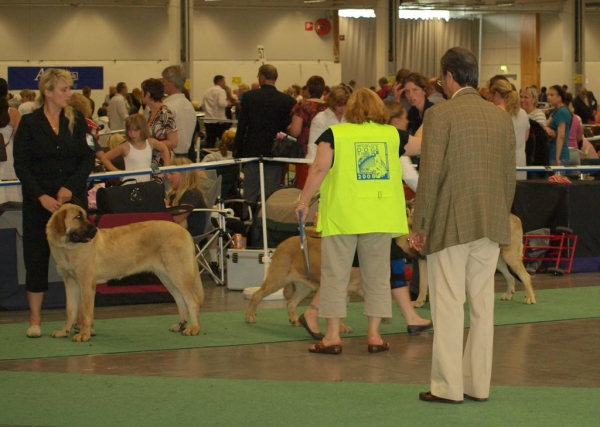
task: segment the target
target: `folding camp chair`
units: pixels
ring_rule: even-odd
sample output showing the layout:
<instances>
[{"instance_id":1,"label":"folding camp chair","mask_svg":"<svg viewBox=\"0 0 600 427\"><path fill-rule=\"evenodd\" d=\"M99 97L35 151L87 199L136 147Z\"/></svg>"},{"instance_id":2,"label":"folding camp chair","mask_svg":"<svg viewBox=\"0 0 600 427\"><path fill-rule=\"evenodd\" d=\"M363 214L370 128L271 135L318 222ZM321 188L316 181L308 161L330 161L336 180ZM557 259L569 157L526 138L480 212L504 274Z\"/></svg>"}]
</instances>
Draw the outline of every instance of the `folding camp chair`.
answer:
<instances>
[{"instance_id":1,"label":"folding camp chair","mask_svg":"<svg viewBox=\"0 0 600 427\"><path fill-rule=\"evenodd\" d=\"M231 243L232 237L226 232L226 217L233 217L233 210L224 208L220 199L221 183L222 176L217 177L215 171L207 171L208 177L201 180L208 208L204 209L194 209L194 212L207 212L216 215L217 223L216 228L213 224L210 215L207 219L204 231L199 235L192 237L196 246L196 258L200 268L200 272L207 272L219 286L225 286L224 261L224 251ZM210 258L207 259L206 253L211 247L216 240L217 242L218 262L217 262L220 275L215 274L210 267Z\"/></svg>"}]
</instances>

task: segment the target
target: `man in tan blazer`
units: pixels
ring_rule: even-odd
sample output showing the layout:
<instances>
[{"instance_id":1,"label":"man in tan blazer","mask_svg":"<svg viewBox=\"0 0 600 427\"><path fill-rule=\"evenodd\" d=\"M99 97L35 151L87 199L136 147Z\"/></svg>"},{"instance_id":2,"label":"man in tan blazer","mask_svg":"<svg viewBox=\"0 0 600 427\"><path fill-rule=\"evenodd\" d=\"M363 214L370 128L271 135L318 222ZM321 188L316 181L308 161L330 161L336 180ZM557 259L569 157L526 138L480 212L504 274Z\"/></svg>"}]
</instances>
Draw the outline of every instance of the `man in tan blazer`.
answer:
<instances>
[{"instance_id":1,"label":"man in tan blazer","mask_svg":"<svg viewBox=\"0 0 600 427\"><path fill-rule=\"evenodd\" d=\"M464 397L477 401L488 400L490 386L493 344L494 275L500 247L510 243L509 215L515 190L515 135L509 114L483 99L475 89L478 83L478 67L476 57L467 49L455 47L445 53L441 61L442 76L441 83L448 98L447 102L437 104L425 112L419 185L416 201L411 244L427 256L431 309L435 332L433 345L431 391L420 393L419 398L427 402L461 403ZM465 294L469 299L471 324L466 346L463 353L464 313Z\"/></svg>"}]
</instances>

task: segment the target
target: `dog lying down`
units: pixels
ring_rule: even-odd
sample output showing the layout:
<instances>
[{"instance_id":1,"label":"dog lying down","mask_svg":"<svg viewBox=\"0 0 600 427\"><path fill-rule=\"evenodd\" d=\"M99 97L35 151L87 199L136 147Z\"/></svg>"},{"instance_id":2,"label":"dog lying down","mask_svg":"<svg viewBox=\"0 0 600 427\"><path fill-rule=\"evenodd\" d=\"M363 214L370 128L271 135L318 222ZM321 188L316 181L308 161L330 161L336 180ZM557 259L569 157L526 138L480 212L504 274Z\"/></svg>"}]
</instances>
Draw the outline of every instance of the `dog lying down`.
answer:
<instances>
[{"instance_id":1,"label":"dog lying down","mask_svg":"<svg viewBox=\"0 0 600 427\"><path fill-rule=\"evenodd\" d=\"M179 323L172 326L168 330L186 335L198 335L200 331L199 309L203 302L204 294L195 256L193 240L187 230L173 222L165 221L146 221L108 229L99 229L88 221L85 210L75 204L65 204L53 213L45 228L52 255L56 263L58 273L64 279L66 294L66 322L62 329L52 332L52 337L68 337L78 315L78 308L82 310L83 320L80 331L73 336L73 341L89 341L93 319L96 284L142 272L154 272L174 298L179 312Z\"/></svg>"},{"instance_id":2,"label":"dog lying down","mask_svg":"<svg viewBox=\"0 0 600 427\"><path fill-rule=\"evenodd\" d=\"M536 300L532 285L531 277L525 268L522 261L523 247L523 232L521 220L516 216L510 213L511 240L508 246L501 248L497 264L497 269L503 275L507 282L507 291L499 298L502 300L512 300L515 293L515 279L509 270L509 266L518 277L524 285L525 293L525 304L535 304ZM419 289L419 295L417 299L414 303L414 307L421 307L424 305L428 292L427 263L426 259L419 259L419 270L420 274Z\"/></svg>"},{"instance_id":3,"label":"dog lying down","mask_svg":"<svg viewBox=\"0 0 600 427\"><path fill-rule=\"evenodd\" d=\"M288 300L287 305L289 321L296 326L301 326L296 309L297 305L305 298L320 287L321 267L321 238L309 238L305 240L308 245L312 279L307 278L305 263L300 247L300 236L294 236L285 240L278 245L265 278L259 290L254 293L248 305L245 315L246 322L251 323L256 322L258 304L267 296L284 287L284 295ZM352 269L347 293L357 293L362 295L362 284L359 269ZM342 322L339 329L343 333L349 333L353 330Z\"/></svg>"}]
</instances>

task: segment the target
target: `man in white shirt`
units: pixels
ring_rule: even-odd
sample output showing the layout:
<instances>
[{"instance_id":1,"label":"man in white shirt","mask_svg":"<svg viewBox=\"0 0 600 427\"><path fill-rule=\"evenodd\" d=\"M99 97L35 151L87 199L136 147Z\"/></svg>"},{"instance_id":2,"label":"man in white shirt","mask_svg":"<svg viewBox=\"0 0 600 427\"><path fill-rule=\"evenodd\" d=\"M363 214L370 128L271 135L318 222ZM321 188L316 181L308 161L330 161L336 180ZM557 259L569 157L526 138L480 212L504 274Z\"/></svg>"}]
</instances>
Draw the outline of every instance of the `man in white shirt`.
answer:
<instances>
[{"instance_id":1,"label":"man in white shirt","mask_svg":"<svg viewBox=\"0 0 600 427\"><path fill-rule=\"evenodd\" d=\"M123 82L119 82L116 87L117 93L110 99L107 113L108 113L110 128L114 130L120 130L125 128L125 120L129 115L129 109L127 105L126 98L128 91L127 85Z\"/></svg>"},{"instance_id":2,"label":"man in white shirt","mask_svg":"<svg viewBox=\"0 0 600 427\"><path fill-rule=\"evenodd\" d=\"M36 94L34 91L27 89L20 91L21 105L17 108L21 116L33 112L34 107L35 105L34 101L35 101Z\"/></svg>"},{"instance_id":3,"label":"man in white shirt","mask_svg":"<svg viewBox=\"0 0 600 427\"><path fill-rule=\"evenodd\" d=\"M222 123L226 119L226 108L232 105L228 100L225 88L225 78L221 75L216 75L213 80L215 85L206 91L203 99L202 108L206 117L204 121L207 135L207 147L211 148L217 146L216 142L220 139L224 131L230 128L230 123ZM210 120L212 119L220 119L218 120Z\"/></svg>"},{"instance_id":4,"label":"man in white shirt","mask_svg":"<svg viewBox=\"0 0 600 427\"><path fill-rule=\"evenodd\" d=\"M168 106L175 115L175 120L178 130L178 143L174 150L176 156L187 157L191 147L197 121L196 114L193 106L183 93L183 89L186 78L185 70L180 65L168 66L163 70L162 75L165 92L168 96L163 100L164 104Z\"/></svg>"}]
</instances>

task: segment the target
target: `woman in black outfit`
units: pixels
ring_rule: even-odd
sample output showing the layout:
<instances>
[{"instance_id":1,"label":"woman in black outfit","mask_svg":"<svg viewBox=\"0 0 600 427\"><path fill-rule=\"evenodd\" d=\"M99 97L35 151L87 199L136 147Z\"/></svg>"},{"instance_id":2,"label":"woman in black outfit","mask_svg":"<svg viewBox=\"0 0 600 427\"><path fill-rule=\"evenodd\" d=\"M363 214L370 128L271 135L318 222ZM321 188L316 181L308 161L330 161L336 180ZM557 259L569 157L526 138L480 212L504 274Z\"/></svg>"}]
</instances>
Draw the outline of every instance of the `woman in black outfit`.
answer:
<instances>
[{"instance_id":1,"label":"woman in black outfit","mask_svg":"<svg viewBox=\"0 0 600 427\"><path fill-rule=\"evenodd\" d=\"M26 273L26 286L30 311L30 325L26 332L28 337L41 337L41 310L44 292L48 289L48 269L50 252L45 233L45 227L50 217L61 205L70 201L83 204L87 201L86 180L94 166L95 152L88 147L86 140L87 125L84 116L69 106L73 81L69 71L57 69L47 69L40 79L39 89L40 93L35 111L23 117L15 136L14 157L15 172L22 184L23 200L23 244Z\"/></svg>"}]
</instances>

